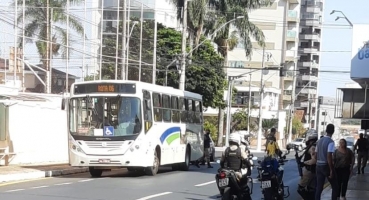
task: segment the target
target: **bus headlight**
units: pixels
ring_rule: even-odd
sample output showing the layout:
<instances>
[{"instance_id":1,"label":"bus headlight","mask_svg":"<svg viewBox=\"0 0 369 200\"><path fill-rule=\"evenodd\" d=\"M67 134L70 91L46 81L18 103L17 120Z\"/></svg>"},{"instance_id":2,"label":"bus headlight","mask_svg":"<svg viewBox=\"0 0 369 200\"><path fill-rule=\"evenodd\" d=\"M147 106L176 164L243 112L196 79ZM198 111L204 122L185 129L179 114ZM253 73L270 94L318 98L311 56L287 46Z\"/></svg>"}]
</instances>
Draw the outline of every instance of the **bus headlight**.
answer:
<instances>
[{"instance_id":1,"label":"bus headlight","mask_svg":"<svg viewBox=\"0 0 369 200\"><path fill-rule=\"evenodd\" d=\"M81 153L85 154L83 150L78 146L80 145L72 144L71 145L71 149L80 153Z\"/></svg>"}]
</instances>

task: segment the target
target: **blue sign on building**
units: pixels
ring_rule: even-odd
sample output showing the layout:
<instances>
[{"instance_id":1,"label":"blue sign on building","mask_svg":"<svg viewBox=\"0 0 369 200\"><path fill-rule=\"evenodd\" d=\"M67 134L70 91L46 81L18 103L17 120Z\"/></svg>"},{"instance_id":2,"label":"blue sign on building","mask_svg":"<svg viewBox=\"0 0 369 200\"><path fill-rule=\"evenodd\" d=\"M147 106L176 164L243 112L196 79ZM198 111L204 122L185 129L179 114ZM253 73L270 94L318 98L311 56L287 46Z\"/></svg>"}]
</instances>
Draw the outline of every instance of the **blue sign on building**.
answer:
<instances>
[{"instance_id":1,"label":"blue sign on building","mask_svg":"<svg viewBox=\"0 0 369 200\"><path fill-rule=\"evenodd\" d=\"M103 132L103 136L109 136L107 137L111 136L114 136L114 127L112 126L104 126Z\"/></svg>"}]
</instances>

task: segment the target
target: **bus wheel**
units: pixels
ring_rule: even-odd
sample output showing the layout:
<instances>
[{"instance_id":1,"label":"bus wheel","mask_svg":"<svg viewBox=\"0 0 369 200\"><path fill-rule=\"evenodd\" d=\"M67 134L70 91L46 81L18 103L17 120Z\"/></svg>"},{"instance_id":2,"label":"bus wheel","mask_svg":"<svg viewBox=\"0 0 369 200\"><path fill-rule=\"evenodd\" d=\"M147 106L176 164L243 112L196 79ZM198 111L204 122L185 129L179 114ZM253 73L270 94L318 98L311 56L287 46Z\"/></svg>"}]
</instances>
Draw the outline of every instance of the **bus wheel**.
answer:
<instances>
[{"instance_id":1,"label":"bus wheel","mask_svg":"<svg viewBox=\"0 0 369 200\"><path fill-rule=\"evenodd\" d=\"M101 177L103 170L99 169L94 169L93 167L89 167L89 172L92 177Z\"/></svg>"},{"instance_id":2,"label":"bus wheel","mask_svg":"<svg viewBox=\"0 0 369 200\"><path fill-rule=\"evenodd\" d=\"M189 148L187 146L185 157L185 162L181 163L179 167L180 170L184 171L188 171L189 169L190 164L190 160L191 152Z\"/></svg>"},{"instance_id":3,"label":"bus wheel","mask_svg":"<svg viewBox=\"0 0 369 200\"><path fill-rule=\"evenodd\" d=\"M157 151L155 151L154 156L153 166L149 167L148 166L145 170L146 175L155 176L157 173L160 165L160 161L158 156Z\"/></svg>"}]
</instances>

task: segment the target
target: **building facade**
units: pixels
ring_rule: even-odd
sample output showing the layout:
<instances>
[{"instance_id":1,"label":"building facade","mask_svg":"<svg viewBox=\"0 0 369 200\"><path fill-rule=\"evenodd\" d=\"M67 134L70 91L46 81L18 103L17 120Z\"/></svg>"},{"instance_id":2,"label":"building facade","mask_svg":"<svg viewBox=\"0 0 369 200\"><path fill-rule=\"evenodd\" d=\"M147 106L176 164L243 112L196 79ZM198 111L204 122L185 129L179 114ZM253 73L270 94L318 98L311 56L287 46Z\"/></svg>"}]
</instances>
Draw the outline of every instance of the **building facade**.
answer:
<instances>
[{"instance_id":1,"label":"building facade","mask_svg":"<svg viewBox=\"0 0 369 200\"><path fill-rule=\"evenodd\" d=\"M103 45L99 45L109 38L119 40L122 36L122 32L118 30L119 24L123 18L123 0L101 0L92 2L94 9L92 17L93 24L97 24L92 28L93 38L96 38L95 44L91 51L95 56L96 54L93 69L95 70L100 68L104 61L104 57L113 55L104 55L105 50ZM141 10L143 10L143 20L156 20L157 23L160 23L167 27L174 28L178 28L177 14L175 6L166 0L126 0L126 11L130 17L126 19L127 21L133 17L140 19L141 15ZM127 38L129 38L133 28L141 28L139 27L135 27L134 23L131 23L127 30ZM114 55L117 57L121 57L121 55Z\"/></svg>"},{"instance_id":2,"label":"building facade","mask_svg":"<svg viewBox=\"0 0 369 200\"><path fill-rule=\"evenodd\" d=\"M311 118L305 122L308 128L316 128L316 124L317 119L316 117L318 113L317 105L318 97L318 80L320 63L321 35L324 0L303 0L301 3L301 14L299 38L299 58L297 66L298 74L296 84L296 97L295 106L296 110L302 110L305 116Z\"/></svg>"},{"instance_id":3,"label":"building facade","mask_svg":"<svg viewBox=\"0 0 369 200\"><path fill-rule=\"evenodd\" d=\"M276 70L263 70L263 82L266 88L272 88L276 97L272 107L267 103L263 101L263 107L267 105L269 109L262 108L271 111L283 110L287 110L291 109L292 95L294 92L294 77L297 60L298 50L298 39L300 15L300 5L298 0L274 0L270 6L261 8L253 11L249 13L249 19L263 31L266 39L266 44L264 54L264 67L273 68ZM255 40L252 40L253 48L253 53L250 60L245 55L244 47L242 41L239 44L234 50L228 52L228 62L226 71L229 79L236 79L245 76L248 83L251 75L251 84L259 88L254 94L258 96L260 102L260 96L261 70L254 71L262 68L263 52L263 48L258 45ZM238 92L237 96L241 96L248 99L248 92L250 90L246 87L240 87L236 85ZM286 77L281 78L279 75L279 69L281 65L287 70ZM267 112L263 112L263 117L269 118L273 115ZM235 107L244 106L238 100ZM264 94L264 98L269 98L268 95ZM251 96L251 102L256 99ZM248 101L242 101L246 104Z\"/></svg>"},{"instance_id":4,"label":"building facade","mask_svg":"<svg viewBox=\"0 0 369 200\"><path fill-rule=\"evenodd\" d=\"M337 118L335 118L335 111L336 99L331 97L329 97L319 96L317 116L317 127L316 129L319 134L324 135L325 135L325 133L326 125L330 124L334 124L335 126L335 135L339 135L339 131L341 126L341 119Z\"/></svg>"}]
</instances>

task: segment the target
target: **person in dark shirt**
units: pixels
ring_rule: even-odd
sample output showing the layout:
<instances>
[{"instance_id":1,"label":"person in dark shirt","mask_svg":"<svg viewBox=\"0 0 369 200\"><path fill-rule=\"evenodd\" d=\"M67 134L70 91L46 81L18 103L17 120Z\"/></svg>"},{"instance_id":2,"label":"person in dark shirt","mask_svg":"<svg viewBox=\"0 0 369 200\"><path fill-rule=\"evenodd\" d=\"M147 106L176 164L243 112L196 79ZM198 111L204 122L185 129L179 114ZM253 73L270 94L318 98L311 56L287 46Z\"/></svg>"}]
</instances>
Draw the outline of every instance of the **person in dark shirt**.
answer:
<instances>
[{"instance_id":1,"label":"person in dark shirt","mask_svg":"<svg viewBox=\"0 0 369 200\"><path fill-rule=\"evenodd\" d=\"M365 136L362 133L358 136L361 138L359 138L354 146L354 150L357 150L358 156L357 158L358 162L357 164L358 174L364 174L364 170L366 166L368 158L368 151L369 143L367 139L363 137Z\"/></svg>"},{"instance_id":2,"label":"person in dark shirt","mask_svg":"<svg viewBox=\"0 0 369 200\"><path fill-rule=\"evenodd\" d=\"M210 145L211 141L210 136L210 131L208 130L206 130L204 136L204 165L206 161L207 162L208 168L213 168L210 163Z\"/></svg>"}]
</instances>

